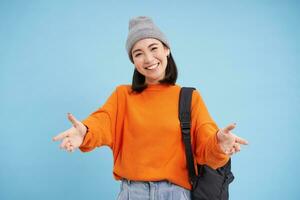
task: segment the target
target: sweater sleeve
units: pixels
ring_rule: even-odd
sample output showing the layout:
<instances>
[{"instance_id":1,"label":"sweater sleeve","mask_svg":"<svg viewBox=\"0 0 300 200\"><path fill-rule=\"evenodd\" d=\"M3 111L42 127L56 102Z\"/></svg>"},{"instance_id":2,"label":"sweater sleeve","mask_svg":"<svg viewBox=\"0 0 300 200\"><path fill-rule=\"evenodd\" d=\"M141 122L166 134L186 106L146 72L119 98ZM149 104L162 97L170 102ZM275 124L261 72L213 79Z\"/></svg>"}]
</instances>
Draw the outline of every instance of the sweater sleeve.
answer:
<instances>
[{"instance_id":1,"label":"sweater sleeve","mask_svg":"<svg viewBox=\"0 0 300 200\"><path fill-rule=\"evenodd\" d=\"M217 138L217 133L219 129L218 127L211 117L203 100L199 92L195 90L193 93L192 102L192 130L194 130L194 137L195 149L194 149L196 160L198 164L205 164L215 169L224 166L227 162L229 158L221 149L218 143Z\"/></svg>"},{"instance_id":2,"label":"sweater sleeve","mask_svg":"<svg viewBox=\"0 0 300 200\"><path fill-rule=\"evenodd\" d=\"M103 146L104 145L109 146L112 150L114 145L115 129L116 120L117 116L117 91L115 90L108 99L103 106L91 114L85 119L81 122L88 127L88 131L85 136L83 142L79 148L83 152L87 152L92 150L97 147Z\"/></svg>"}]
</instances>

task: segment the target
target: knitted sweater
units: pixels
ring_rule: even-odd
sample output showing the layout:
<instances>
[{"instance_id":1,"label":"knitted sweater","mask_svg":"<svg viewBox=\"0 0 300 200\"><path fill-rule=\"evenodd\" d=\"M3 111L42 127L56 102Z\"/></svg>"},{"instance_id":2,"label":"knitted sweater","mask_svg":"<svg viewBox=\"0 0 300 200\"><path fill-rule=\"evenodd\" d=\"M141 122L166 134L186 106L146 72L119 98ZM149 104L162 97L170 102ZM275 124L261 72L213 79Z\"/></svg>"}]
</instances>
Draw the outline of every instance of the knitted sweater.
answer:
<instances>
[{"instance_id":1,"label":"knitted sweater","mask_svg":"<svg viewBox=\"0 0 300 200\"><path fill-rule=\"evenodd\" d=\"M112 148L114 164L113 173L116 180L124 178L131 180L144 181L150 181L167 180L173 183L181 186L187 189L191 189L188 179L188 173L178 114L178 106L180 89L180 85L150 85L141 93L133 93L130 85L119 85L103 106L82 121L89 129L79 149L84 152L90 151L97 147L106 145ZM222 167L230 158L222 152L217 142L216 134L218 130L218 127L210 116L199 92L193 90L191 109L191 133L192 146L195 158L195 162L199 164L206 164L214 168Z\"/></svg>"}]
</instances>

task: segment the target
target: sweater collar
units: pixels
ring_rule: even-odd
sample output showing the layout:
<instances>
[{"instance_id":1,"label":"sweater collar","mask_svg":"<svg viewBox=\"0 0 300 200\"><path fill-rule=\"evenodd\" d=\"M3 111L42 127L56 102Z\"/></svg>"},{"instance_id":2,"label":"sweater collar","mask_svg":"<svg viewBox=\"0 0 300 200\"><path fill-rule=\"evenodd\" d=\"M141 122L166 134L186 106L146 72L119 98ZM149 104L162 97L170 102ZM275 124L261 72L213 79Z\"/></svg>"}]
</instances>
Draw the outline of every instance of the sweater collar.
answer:
<instances>
[{"instance_id":1,"label":"sweater collar","mask_svg":"<svg viewBox=\"0 0 300 200\"><path fill-rule=\"evenodd\" d=\"M175 85L163 84L148 84L146 89L144 90L147 91L157 91L166 89L171 87Z\"/></svg>"}]
</instances>

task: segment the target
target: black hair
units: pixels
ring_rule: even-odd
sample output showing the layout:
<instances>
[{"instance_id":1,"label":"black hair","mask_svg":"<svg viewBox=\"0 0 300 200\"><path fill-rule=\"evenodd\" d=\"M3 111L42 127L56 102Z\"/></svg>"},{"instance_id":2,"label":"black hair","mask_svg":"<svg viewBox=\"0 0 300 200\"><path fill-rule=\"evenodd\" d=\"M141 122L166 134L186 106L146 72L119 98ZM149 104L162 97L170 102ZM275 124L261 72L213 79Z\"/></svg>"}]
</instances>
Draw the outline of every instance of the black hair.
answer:
<instances>
[{"instance_id":1,"label":"black hair","mask_svg":"<svg viewBox=\"0 0 300 200\"><path fill-rule=\"evenodd\" d=\"M177 67L175 62L173 58L171 52L167 58L167 64L165 72L165 78L159 81L161 84L171 85L175 85L177 79L178 73ZM147 88L147 85L145 81L145 76L140 73L135 69L134 70L132 82L132 86L131 87L133 92L141 93L143 90Z\"/></svg>"}]
</instances>

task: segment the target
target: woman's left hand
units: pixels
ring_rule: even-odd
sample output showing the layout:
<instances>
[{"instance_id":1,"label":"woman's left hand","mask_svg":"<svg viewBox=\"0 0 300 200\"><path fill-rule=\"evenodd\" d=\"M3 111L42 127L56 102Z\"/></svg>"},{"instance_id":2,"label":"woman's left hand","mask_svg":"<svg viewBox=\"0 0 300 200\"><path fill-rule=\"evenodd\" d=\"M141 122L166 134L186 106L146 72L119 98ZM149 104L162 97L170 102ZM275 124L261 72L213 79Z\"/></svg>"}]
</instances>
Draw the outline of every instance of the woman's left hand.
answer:
<instances>
[{"instance_id":1,"label":"woman's left hand","mask_svg":"<svg viewBox=\"0 0 300 200\"><path fill-rule=\"evenodd\" d=\"M239 152L241 148L240 145L247 145L248 143L249 142L244 139L239 137L232 133L231 130L235 129L236 123L228 125L226 128L220 129L217 133L217 137L218 143L225 154L232 156L233 154Z\"/></svg>"}]
</instances>

